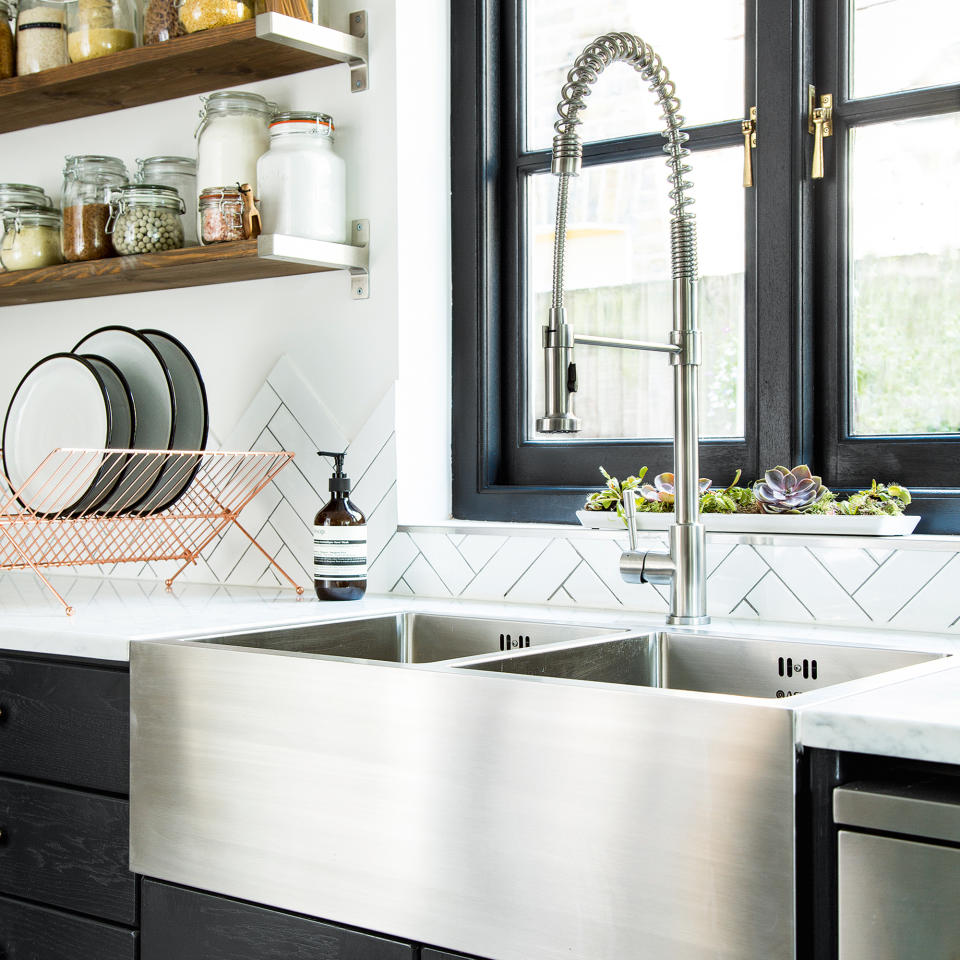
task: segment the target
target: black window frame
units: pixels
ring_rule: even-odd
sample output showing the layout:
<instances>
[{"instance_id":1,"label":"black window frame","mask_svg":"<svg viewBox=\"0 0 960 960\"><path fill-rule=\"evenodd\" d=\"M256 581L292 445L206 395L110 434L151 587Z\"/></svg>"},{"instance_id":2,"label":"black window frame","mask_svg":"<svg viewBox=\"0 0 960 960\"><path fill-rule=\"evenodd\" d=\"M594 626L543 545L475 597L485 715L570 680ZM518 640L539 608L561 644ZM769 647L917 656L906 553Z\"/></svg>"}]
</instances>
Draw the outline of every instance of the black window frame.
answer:
<instances>
[{"instance_id":1,"label":"black window frame","mask_svg":"<svg viewBox=\"0 0 960 960\"><path fill-rule=\"evenodd\" d=\"M520 291L522 210L519 174L547 162L547 151L524 155L519 150L523 90L517 65L522 39L520 0L459 0L451 6L452 81L453 461L453 511L456 518L501 521L571 522L587 491L596 487L598 462L622 477L644 463L659 471L671 468L670 442L580 441L570 446L524 440L522 422L525 385ZM748 251L746 329L748 355L745 444L706 440L701 447L702 474L721 480L741 466L748 481L775 462L810 462L822 470L826 482L843 490L824 444L832 418L839 429L836 379L825 374L838 341L829 326L840 295L815 281L814 267L824 270L826 232L838 225L834 179L811 182L812 138L807 134L806 84L814 82L814 43L831 44L838 62L843 1L747 0L747 63L745 98L758 106L758 147L754 154L755 187L746 191ZM960 491L923 489L918 501L926 532L960 532ZM655 153L662 142L659 133L631 139L630 144L600 143L585 147L585 164ZM710 133L691 127L693 177L696 181L696 148L743 142L737 122ZM821 55L819 90L831 89L831 60ZM910 476L881 470L879 478L910 482ZM815 406L818 393L831 399ZM649 95L639 83L637 97Z\"/></svg>"}]
</instances>

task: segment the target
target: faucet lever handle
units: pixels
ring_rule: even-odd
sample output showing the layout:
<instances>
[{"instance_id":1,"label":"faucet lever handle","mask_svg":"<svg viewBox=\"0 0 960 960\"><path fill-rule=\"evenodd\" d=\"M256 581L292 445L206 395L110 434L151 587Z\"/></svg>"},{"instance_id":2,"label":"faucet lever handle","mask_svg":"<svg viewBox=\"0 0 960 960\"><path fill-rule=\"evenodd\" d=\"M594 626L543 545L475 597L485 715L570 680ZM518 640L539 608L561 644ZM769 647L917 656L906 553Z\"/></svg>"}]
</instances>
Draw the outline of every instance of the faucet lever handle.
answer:
<instances>
[{"instance_id":1,"label":"faucet lever handle","mask_svg":"<svg viewBox=\"0 0 960 960\"><path fill-rule=\"evenodd\" d=\"M636 504L635 503L635 491L633 488L623 491L622 497L627 524L630 550L634 552L637 548Z\"/></svg>"}]
</instances>

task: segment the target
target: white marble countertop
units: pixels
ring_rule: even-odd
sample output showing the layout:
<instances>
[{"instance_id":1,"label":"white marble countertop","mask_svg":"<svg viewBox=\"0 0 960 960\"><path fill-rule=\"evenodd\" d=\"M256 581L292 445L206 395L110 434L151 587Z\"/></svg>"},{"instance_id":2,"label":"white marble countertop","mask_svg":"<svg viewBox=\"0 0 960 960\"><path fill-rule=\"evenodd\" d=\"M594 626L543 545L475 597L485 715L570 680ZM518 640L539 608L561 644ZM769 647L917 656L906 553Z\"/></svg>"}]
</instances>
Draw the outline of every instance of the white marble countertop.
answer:
<instances>
[{"instance_id":1,"label":"white marble countertop","mask_svg":"<svg viewBox=\"0 0 960 960\"><path fill-rule=\"evenodd\" d=\"M924 674L886 683L881 681L871 689L803 708L798 717L798 738L804 746L953 764L960 764L960 666L951 659L932 664Z\"/></svg>"}]
</instances>

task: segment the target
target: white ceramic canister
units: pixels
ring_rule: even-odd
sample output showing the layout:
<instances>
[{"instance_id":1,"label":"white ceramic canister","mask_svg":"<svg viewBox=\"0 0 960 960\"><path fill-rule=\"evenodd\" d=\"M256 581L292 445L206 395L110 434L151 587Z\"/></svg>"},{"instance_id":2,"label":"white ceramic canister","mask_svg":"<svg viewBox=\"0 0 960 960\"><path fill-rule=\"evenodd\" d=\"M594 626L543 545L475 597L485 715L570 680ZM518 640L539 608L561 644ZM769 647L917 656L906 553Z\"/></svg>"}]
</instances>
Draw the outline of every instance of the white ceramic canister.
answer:
<instances>
[{"instance_id":1,"label":"white ceramic canister","mask_svg":"<svg viewBox=\"0 0 960 960\"><path fill-rule=\"evenodd\" d=\"M274 233L343 243L347 240L345 161L334 152L335 123L329 115L312 112L277 113L270 125L270 148L258 161L259 206L264 233Z\"/></svg>"},{"instance_id":2,"label":"white ceramic canister","mask_svg":"<svg viewBox=\"0 0 960 960\"><path fill-rule=\"evenodd\" d=\"M249 183L257 197L257 160L268 149L270 142L268 125L276 110L276 105L257 94L239 91L216 92L204 99L200 115L201 121L196 132L197 146L196 182L198 187L215 186L230 186ZM195 196L186 202L195 209L199 198Z\"/></svg>"}]
</instances>

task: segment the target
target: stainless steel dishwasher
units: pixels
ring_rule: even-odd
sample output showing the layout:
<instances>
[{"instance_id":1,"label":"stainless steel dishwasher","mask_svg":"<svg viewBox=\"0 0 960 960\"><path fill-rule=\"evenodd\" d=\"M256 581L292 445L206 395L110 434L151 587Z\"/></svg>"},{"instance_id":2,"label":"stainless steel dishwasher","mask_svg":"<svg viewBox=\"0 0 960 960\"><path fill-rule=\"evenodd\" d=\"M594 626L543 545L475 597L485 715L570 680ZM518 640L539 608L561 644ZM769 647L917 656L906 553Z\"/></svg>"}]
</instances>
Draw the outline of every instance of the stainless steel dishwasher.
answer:
<instances>
[{"instance_id":1,"label":"stainless steel dishwasher","mask_svg":"<svg viewBox=\"0 0 960 960\"><path fill-rule=\"evenodd\" d=\"M960 798L960 780L953 778L931 778L906 784L851 783L834 789L834 821L840 826L838 856L839 888L839 960L956 960L960 955Z\"/></svg>"}]
</instances>

